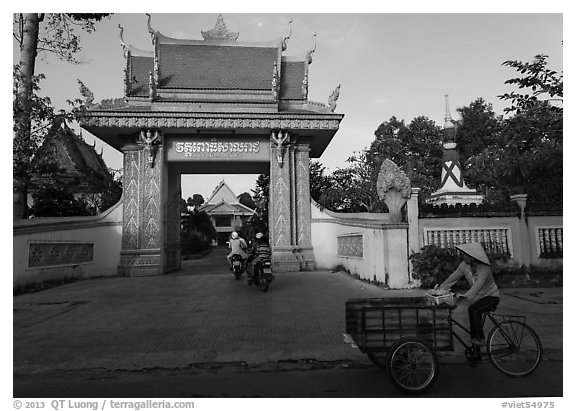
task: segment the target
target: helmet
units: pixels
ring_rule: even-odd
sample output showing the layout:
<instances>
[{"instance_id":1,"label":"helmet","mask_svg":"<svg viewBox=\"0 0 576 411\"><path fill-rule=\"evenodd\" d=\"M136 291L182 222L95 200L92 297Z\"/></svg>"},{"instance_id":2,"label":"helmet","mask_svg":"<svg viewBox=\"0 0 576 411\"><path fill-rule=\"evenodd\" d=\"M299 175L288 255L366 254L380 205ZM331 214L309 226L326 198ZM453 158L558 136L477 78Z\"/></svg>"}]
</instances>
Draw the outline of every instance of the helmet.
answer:
<instances>
[{"instance_id":1,"label":"helmet","mask_svg":"<svg viewBox=\"0 0 576 411\"><path fill-rule=\"evenodd\" d=\"M257 239L261 239L263 237L263 233L259 232L255 235L256 240Z\"/></svg>"},{"instance_id":2,"label":"helmet","mask_svg":"<svg viewBox=\"0 0 576 411\"><path fill-rule=\"evenodd\" d=\"M238 239L239 236L237 232L233 231L235 232L232 232L231 237L233 239Z\"/></svg>"}]
</instances>

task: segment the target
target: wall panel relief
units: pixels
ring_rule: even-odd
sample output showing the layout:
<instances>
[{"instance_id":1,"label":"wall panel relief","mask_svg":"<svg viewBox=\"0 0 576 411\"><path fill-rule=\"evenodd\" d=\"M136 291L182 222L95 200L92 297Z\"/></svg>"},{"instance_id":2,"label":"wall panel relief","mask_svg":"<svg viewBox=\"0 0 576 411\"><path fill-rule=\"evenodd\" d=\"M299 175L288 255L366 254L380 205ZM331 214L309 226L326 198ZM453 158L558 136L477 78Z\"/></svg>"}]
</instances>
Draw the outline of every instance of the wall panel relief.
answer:
<instances>
[{"instance_id":1,"label":"wall panel relief","mask_svg":"<svg viewBox=\"0 0 576 411\"><path fill-rule=\"evenodd\" d=\"M135 249L139 248L139 240L138 236L140 221L139 209L140 195L140 156L138 151L128 151L124 153L124 216L124 221L122 245L122 249Z\"/></svg>"},{"instance_id":2,"label":"wall panel relief","mask_svg":"<svg viewBox=\"0 0 576 411\"><path fill-rule=\"evenodd\" d=\"M143 217L144 225L144 229L142 233L142 244L144 248L151 249L160 248L160 206L161 196L159 183L160 171L159 172L160 167L148 168L146 169L144 197L143 199L144 213Z\"/></svg>"},{"instance_id":3,"label":"wall panel relief","mask_svg":"<svg viewBox=\"0 0 576 411\"><path fill-rule=\"evenodd\" d=\"M337 250L338 256L343 257L350 257L363 258L363 234L357 234L355 235L346 235L337 237Z\"/></svg>"},{"instance_id":4,"label":"wall panel relief","mask_svg":"<svg viewBox=\"0 0 576 411\"><path fill-rule=\"evenodd\" d=\"M296 154L296 198L297 202L296 206L297 228L297 241L298 245L306 247L311 246L311 219L310 196L309 165L309 150L307 146L305 147L300 146Z\"/></svg>"},{"instance_id":5,"label":"wall panel relief","mask_svg":"<svg viewBox=\"0 0 576 411\"><path fill-rule=\"evenodd\" d=\"M68 265L74 265L84 263L90 263L94 261L94 243L54 242L32 242L29 244L28 259L28 267L33 268Z\"/></svg>"}]
</instances>

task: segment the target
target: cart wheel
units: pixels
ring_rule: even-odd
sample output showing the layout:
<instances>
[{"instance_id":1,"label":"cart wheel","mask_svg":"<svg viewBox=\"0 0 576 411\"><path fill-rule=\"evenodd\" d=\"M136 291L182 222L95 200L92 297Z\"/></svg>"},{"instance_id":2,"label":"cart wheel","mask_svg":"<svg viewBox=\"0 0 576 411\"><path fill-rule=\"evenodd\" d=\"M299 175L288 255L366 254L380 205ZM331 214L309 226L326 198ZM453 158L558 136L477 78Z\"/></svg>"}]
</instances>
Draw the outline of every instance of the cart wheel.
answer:
<instances>
[{"instance_id":1,"label":"cart wheel","mask_svg":"<svg viewBox=\"0 0 576 411\"><path fill-rule=\"evenodd\" d=\"M420 339L407 337L400 339L394 343L388 352L386 362L389 373L394 383L402 390L411 394L419 394L424 392L431 387L436 380L439 372L439 364L436 355L430 346Z\"/></svg>"},{"instance_id":2,"label":"cart wheel","mask_svg":"<svg viewBox=\"0 0 576 411\"><path fill-rule=\"evenodd\" d=\"M370 360L377 366L383 369L386 369L386 359L387 355L386 352L380 351L366 351L366 353Z\"/></svg>"}]
</instances>

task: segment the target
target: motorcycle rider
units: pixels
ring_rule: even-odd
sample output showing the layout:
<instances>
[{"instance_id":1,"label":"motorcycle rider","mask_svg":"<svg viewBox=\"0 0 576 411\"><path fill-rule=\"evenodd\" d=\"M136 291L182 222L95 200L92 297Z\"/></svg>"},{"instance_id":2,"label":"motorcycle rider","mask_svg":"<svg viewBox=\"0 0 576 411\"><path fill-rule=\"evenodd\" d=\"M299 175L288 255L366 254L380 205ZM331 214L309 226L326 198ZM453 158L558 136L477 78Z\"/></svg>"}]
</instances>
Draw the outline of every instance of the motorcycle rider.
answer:
<instances>
[{"instance_id":1,"label":"motorcycle rider","mask_svg":"<svg viewBox=\"0 0 576 411\"><path fill-rule=\"evenodd\" d=\"M259 264L265 261L270 261L271 255L271 250L266 237L263 233L259 232L255 235L255 241L251 249L247 260L246 261L246 266L252 261L253 269L253 274L257 272L257 268Z\"/></svg>"},{"instance_id":2,"label":"motorcycle rider","mask_svg":"<svg viewBox=\"0 0 576 411\"><path fill-rule=\"evenodd\" d=\"M235 231L233 231L229 243L229 247L231 251L227 256L227 260L228 260L231 272L233 269L232 260L232 256L236 254L240 255L245 262L247 255L245 250L249 248L248 247L245 240Z\"/></svg>"}]
</instances>

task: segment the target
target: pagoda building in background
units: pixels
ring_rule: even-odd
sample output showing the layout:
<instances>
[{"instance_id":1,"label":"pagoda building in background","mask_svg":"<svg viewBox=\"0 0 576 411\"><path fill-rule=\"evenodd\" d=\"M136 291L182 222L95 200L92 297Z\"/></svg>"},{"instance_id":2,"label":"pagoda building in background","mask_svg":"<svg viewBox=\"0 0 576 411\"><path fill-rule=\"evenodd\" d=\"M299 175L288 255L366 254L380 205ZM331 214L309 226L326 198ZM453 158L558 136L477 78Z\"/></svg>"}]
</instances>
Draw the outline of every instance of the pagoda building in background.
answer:
<instances>
[{"instance_id":1,"label":"pagoda building in background","mask_svg":"<svg viewBox=\"0 0 576 411\"><path fill-rule=\"evenodd\" d=\"M440 188L435 192L425 201L429 204L439 205L444 204L453 205L458 203L465 204L480 204L483 199L483 195L478 193L475 189L468 188L465 183L456 143L456 123L451 117L448 101L448 95L446 95L446 108L444 129L445 141L443 144L444 150L442 160L442 168Z\"/></svg>"}]
</instances>

